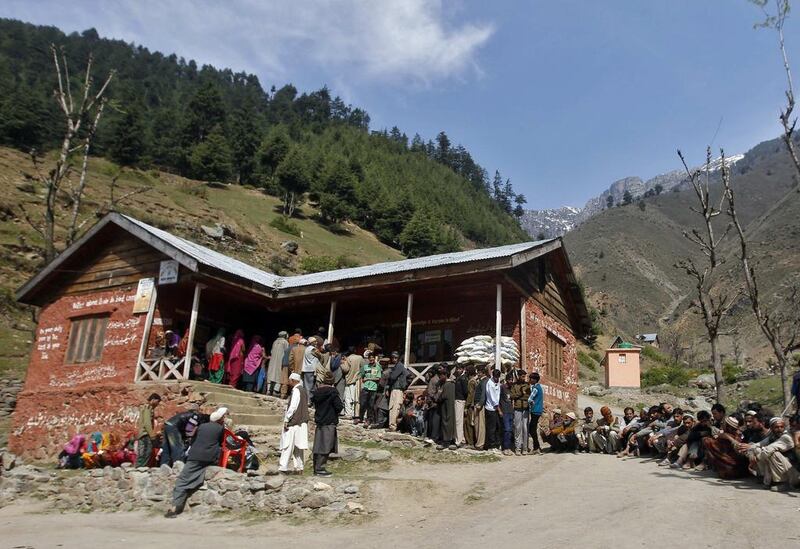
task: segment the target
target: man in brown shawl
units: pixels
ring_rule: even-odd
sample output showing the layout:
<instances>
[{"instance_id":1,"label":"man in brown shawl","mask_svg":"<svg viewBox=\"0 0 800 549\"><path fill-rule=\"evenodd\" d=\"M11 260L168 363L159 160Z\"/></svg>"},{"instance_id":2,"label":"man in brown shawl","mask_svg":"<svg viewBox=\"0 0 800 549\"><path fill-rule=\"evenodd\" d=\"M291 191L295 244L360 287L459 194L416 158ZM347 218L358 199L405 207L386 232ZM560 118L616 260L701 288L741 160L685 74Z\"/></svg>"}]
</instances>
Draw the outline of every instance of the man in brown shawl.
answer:
<instances>
[{"instance_id":1,"label":"man in brown shawl","mask_svg":"<svg viewBox=\"0 0 800 549\"><path fill-rule=\"evenodd\" d=\"M440 388L438 406L441 419L441 432L438 449L442 449L455 446L455 386L454 381L448 378L448 372L446 366L443 364L438 374Z\"/></svg>"},{"instance_id":2,"label":"man in brown shawl","mask_svg":"<svg viewBox=\"0 0 800 549\"><path fill-rule=\"evenodd\" d=\"M702 440L705 450L705 458L707 463L716 470L719 477L726 480L747 477L748 459L736 450L742 442L742 436L739 430L739 420L734 417L727 417L723 422L723 430L715 437L707 437Z\"/></svg>"}]
</instances>

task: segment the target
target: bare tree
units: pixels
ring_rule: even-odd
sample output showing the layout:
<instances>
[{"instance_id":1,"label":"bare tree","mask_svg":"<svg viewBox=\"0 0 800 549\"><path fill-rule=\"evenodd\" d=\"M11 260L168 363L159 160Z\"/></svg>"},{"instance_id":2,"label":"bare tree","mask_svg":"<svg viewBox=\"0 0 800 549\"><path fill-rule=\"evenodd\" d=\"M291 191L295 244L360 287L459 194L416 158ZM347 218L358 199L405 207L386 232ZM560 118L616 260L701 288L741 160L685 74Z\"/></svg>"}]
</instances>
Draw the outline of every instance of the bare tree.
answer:
<instances>
[{"instance_id":1,"label":"bare tree","mask_svg":"<svg viewBox=\"0 0 800 549\"><path fill-rule=\"evenodd\" d=\"M765 16L764 20L755 27L774 29L777 33L783 67L787 80L787 88L785 92L787 104L779 113L779 117L783 130L782 138L786 146L792 162L799 177L800 175L800 159L794 139L794 134L797 122L797 118L793 116L795 101L792 74L785 47L783 28L787 17L790 11L790 0L774 0L775 10L774 14L768 10L769 0L750 0L755 4L760 7ZM795 187L800 181L796 176L794 181Z\"/></svg>"},{"instance_id":2,"label":"bare tree","mask_svg":"<svg viewBox=\"0 0 800 549\"><path fill-rule=\"evenodd\" d=\"M722 373L722 360L720 350L721 323L734 301L734 295L724 289L717 283L718 269L724 261L719 254L719 247L730 229L730 225L717 237L715 233L714 219L722 213L722 208L726 199L726 194L722 192L718 204L712 199L710 191L711 171L711 151L708 147L704 169L691 170L679 149L678 155L682 162L698 201L699 208L691 207L692 211L701 216L703 220L702 228L683 232L684 236L698 247L707 259L701 264L689 258L675 264L695 280L696 299L692 303L692 307L700 313L707 333L715 379L717 401L721 402L724 395L724 381Z\"/></svg>"},{"instance_id":3,"label":"bare tree","mask_svg":"<svg viewBox=\"0 0 800 549\"><path fill-rule=\"evenodd\" d=\"M114 75L114 71L110 72L101 86L95 92L92 74L93 57L89 55L85 75L76 95L78 101L74 100L68 63L63 49L51 44L50 48L57 78L57 87L54 91L54 97L64 117L65 129L58 157L53 168L44 172L37 151L31 151L31 157L39 182L45 189L45 207L41 220L35 220L23 209L24 217L42 237L45 245L45 260L49 262L56 257L56 235L60 206L59 200L64 200L69 211L67 215L65 245L71 244L86 221L79 223L79 216L87 182L88 160L92 144L107 101L105 94ZM82 155L78 184L73 186L70 177L74 168L73 164L76 154Z\"/></svg>"},{"instance_id":4,"label":"bare tree","mask_svg":"<svg viewBox=\"0 0 800 549\"><path fill-rule=\"evenodd\" d=\"M670 358L673 363L680 363L685 353L684 338L680 331L674 325L661 330L658 335L661 347L661 348Z\"/></svg>"},{"instance_id":5,"label":"bare tree","mask_svg":"<svg viewBox=\"0 0 800 549\"><path fill-rule=\"evenodd\" d=\"M767 340L775 357L780 373L785 407L791 399L788 375L792 360L792 352L800 348L800 290L796 285L788 288L784 295L775 296L772 306L767 305L761 295L758 276L753 262L745 233L736 211L735 196L731 183L731 173L722 152L722 160L721 177L728 203L727 212L739 238L740 252L740 260L744 276L746 291L756 320L762 333ZM777 307L780 302L784 304L783 308Z\"/></svg>"}]
</instances>

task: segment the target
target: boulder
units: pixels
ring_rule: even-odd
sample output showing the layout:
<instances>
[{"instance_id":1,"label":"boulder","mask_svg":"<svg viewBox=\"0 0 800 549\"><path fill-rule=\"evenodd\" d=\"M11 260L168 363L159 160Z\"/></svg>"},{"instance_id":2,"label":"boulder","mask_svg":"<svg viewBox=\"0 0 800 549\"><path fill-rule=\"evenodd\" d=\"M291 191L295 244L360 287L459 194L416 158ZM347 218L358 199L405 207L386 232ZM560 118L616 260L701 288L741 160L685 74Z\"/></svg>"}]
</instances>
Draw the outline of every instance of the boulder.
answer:
<instances>
[{"instance_id":1,"label":"boulder","mask_svg":"<svg viewBox=\"0 0 800 549\"><path fill-rule=\"evenodd\" d=\"M307 488L297 487L291 489L286 492L285 496L287 500L291 503L297 503L303 500L308 496L310 492Z\"/></svg>"},{"instance_id":2,"label":"boulder","mask_svg":"<svg viewBox=\"0 0 800 549\"><path fill-rule=\"evenodd\" d=\"M330 504L332 500L330 496L325 492L317 492L311 494L307 496L301 501L299 505L303 508L318 509L326 506Z\"/></svg>"},{"instance_id":3,"label":"boulder","mask_svg":"<svg viewBox=\"0 0 800 549\"><path fill-rule=\"evenodd\" d=\"M689 381L689 384L705 389L710 389L716 387L715 379L713 374L702 374Z\"/></svg>"},{"instance_id":4,"label":"boulder","mask_svg":"<svg viewBox=\"0 0 800 549\"><path fill-rule=\"evenodd\" d=\"M366 457L369 462L379 462L386 461L390 460L392 455L390 451L386 450L373 450L368 452Z\"/></svg>"},{"instance_id":5,"label":"boulder","mask_svg":"<svg viewBox=\"0 0 800 549\"><path fill-rule=\"evenodd\" d=\"M358 514L363 513L365 509L363 505L359 503L350 501L346 503L345 509L349 512L354 514Z\"/></svg>"},{"instance_id":6,"label":"boulder","mask_svg":"<svg viewBox=\"0 0 800 549\"><path fill-rule=\"evenodd\" d=\"M348 485L343 488L343 492L346 494L354 495L359 493L359 487L355 485Z\"/></svg>"},{"instance_id":7,"label":"boulder","mask_svg":"<svg viewBox=\"0 0 800 549\"><path fill-rule=\"evenodd\" d=\"M218 224L212 227L201 225L201 231L209 237L217 240L222 239L225 234L224 228Z\"/></svg>"},{"instance_id":8,"label":"boulder","mask_svg":"<svg viewBox=\"0 0 800 549\"><path fill-rule=\"evenodd\" d=\"M271 490L279 490L283 486L285 482L285 478L282 476L274 476L266 479L265 484L266 489Z\"/></svg>"},{"instance_id":9,"label":"boulder","mask_svg":"<svg viewBox=\"0 0 800 549\"><path fill-rule=\"evenodd\" d=\"M345 461L350 462L354 462L362 460L365 456L365 452L357 448L346 448L344 451L340 453L340 458Z\"/></svg>"},{"instance_id":10,"label":"boulder","mask_svg":"<svg viewBox=\"0 0 800 549\"><path fill-rule=\"evenodd\" d=\"M330 485L322 482L315 482L313 485L313 489L316 491L329 491L333 489L334 488Z\"/></svg>"},{"instance_id":11,"label":"boulder","mask_svg":"<svg viewBox=\"0 0 800 549\"><path fill-rule=\"evenodd\" d=\"M285 241L280 244L281 248L287 252L291 254L297 254L299 247L298 243L294 241Z\"/></svg>"}]
</instances>

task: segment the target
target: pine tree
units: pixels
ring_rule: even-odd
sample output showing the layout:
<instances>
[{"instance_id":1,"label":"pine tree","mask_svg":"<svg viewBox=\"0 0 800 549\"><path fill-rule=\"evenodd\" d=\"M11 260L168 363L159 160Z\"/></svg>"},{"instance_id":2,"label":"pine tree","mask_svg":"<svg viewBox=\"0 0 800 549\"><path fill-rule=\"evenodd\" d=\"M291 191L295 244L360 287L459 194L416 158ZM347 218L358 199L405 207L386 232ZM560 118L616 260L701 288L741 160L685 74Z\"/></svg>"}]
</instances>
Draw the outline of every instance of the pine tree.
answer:
<instances>
[{"instance_id":1,"label":"pine tree","mask_svg":"<svg viewBox=\"0 0 800 549\"><path fill-rule=\"evenodd\" d=\"M528 202L523 194L517 194L514 199L515 204L514 213L513 211L515 217L520 218L525 214L524 205Z\"/></svg>"},{"instance_id":2,"label":"pine tree","mask_svg":"<svg viewBox=\"0 0 800 549\"><path fill-rule=\"evenodd\" d=\"M622 204L624 205L628 205L632 202L633 198L632 194L629 190L625 190L623 195L623 199Z\"/></svg>"},{"instance_id":3,"label":"pine tree","mask_svg":"<svg viewBox=\"0 0 800 549\"><path fill-rule=\"evenodd\" d=\"M232 162L232 154L226 138L220 125L210 131L205 140L193 147L189 159L191 174L195 178L207 181L229 181L232 176L233 167Z\"/></svg>"},{"instance_id":4,"label":"pine tree","mask_svg":"<svg viewBox=\"0 0 800 549\"><path fill-rule=\"evenodd\" d=\"M436 160L442 164L449 165L450 157L450 149L451 143L448 137L444 131L441 131L436 137L437 145L435 155Z\"/></svg>"},{"instance_id":5,"label":"pine tree","mask_svg":"<svg viewBox=\"0 0 800 549\"><path fill-rule=\"evenodd\" d=\"M412 217L405 227L400 235L399 240L403 252L408 258L420 257L434 254L438 251L439 241L436 229L434 225L426 214L418 211Z\"/></svg>"},{"instance_id":6,"label":"pine tree","mask_svg":"<svg viewBox=\"0 0 800 549\"><path fill-rule=\"evenodd\" d=\"M606 202L606 206L608 210L614 206L614 200L613 196L609 194L607 197Z\"/></svg>"},{"instance_id":7,"label":"pine tree","mask_svg":"<svg viewBox=\"0 0 800 549\"><path fill-rule=\"evenodd\" d=\"M208 82L194 94L187 105L184 115L183 133L184 145L191 146L201 142L207 138L212 130L218 126L224 127L226 120L226 111L220 92L214 84Z\"/></svg>"},{"instance_id":8,"label":"pine tree","mask_svg":"<svg viewBox=\"0 0 800 549\"><path fill-rule=\"evenodd\" d=\"M251 110L238 110L231 116L230 125L230 145L232 152L233 169L236 181L240 183L249 183L253 182L256 165L255 155L261 141L259 129L255 122L255 112Z\"/></svg>"},{"instance_id":9,"label":"pine tree","mask_svg":"<svg viewBox=\"0 0 800 549\"><path fill-rule=\"evenodd\" d=\"M279 164L283 161L292 145L291 139L285 126L279 125L274 127L262 142L257 152L257 160L259 168L262 174L267 177L273 175Z\"/></svg>"},{"instance_id":10,"label":"pine tree","mask_svg":"<svg viewBox=\"0 0 800 549\"><path fill-rule=\"evenodd\" d=\"M297 207L302 201L302 195L310 189L310 181L307 161L303 152L300 146L296 145L291 148L282 161L277 167L275 171L275 177L283 195L284 201L283 211L286 216L291 217Z\"/></svg>"},{"instance_id":11,"label":"pine tree","mask_svg":"<svg viewBox=\"0 0 800 549\"><path fill-rule=\"evenodd\" d=\"M138 108L131 106L112 124L108 145L108 154L113 161L122 166L138 166L145 153L145 129Z\"/></svg>"}]
</instances>

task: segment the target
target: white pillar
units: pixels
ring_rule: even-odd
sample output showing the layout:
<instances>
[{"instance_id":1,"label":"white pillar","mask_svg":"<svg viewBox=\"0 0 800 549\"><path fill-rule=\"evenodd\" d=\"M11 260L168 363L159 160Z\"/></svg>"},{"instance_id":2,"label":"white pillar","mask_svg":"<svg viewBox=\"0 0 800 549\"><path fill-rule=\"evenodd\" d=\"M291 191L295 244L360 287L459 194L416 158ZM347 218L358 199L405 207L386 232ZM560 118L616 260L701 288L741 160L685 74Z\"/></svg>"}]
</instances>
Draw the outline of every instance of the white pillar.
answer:
<instances>
[{"instance_id":1,"label":"white pillar","mask_svg":"<svg viewBox=\"0 0 800 549\"><path fill-rule=\"evenodd\" d=\"M135 370L135 381L140 381L140 365L144 359L151 330L153 321L154 313L157 297L157 285L154 283L151 296L151 300L149 305L144 328Z\"/></svg>"},{"instance_id":2,"label":"white pillar","mask_svg":"<svg viewBox=\"0 0 800 549\"><path fill-rule=\"evenodd\" d=\"M411 339L412 310L413 308L413 294L409 293L407 297L407 309L405 333L404 359L404 363L408 368L410 361Z\"/></svg>"},{"instance_id":3,"label":"white pillar","mask_svg":"<svg viewBox=\"0 0 800 549\"><path fill-rule=\"evenodd\" d=\"M184 362L183 375L183 379L188 379L191 362L192 352L196 327L199 305L200 294L203 287L199 282L195 284L193 299L189 328L189 334Z\"/></svg>"},{"instance_id":4,"label":"white pillar","mask_svg":"<svg viewBox=\"0 0 800 549\"><path fill-rule=\"evenodd\" d=\"M334 326L336 311L336 301L331 301L330 307L329 322L328 326L327 339L329 343L333 343L334 330Z\"/></svg>"},{"instance_id":5,"label":"white pillar","mask_svg":"<svg viewBox=\"0 0 800 549\"><path fill-rule=\"evenodd\" d=\"M496 324L495 347L495 369L501 369L502 323L502 284L496 284Z\"/></svg>"}]
</instances>

